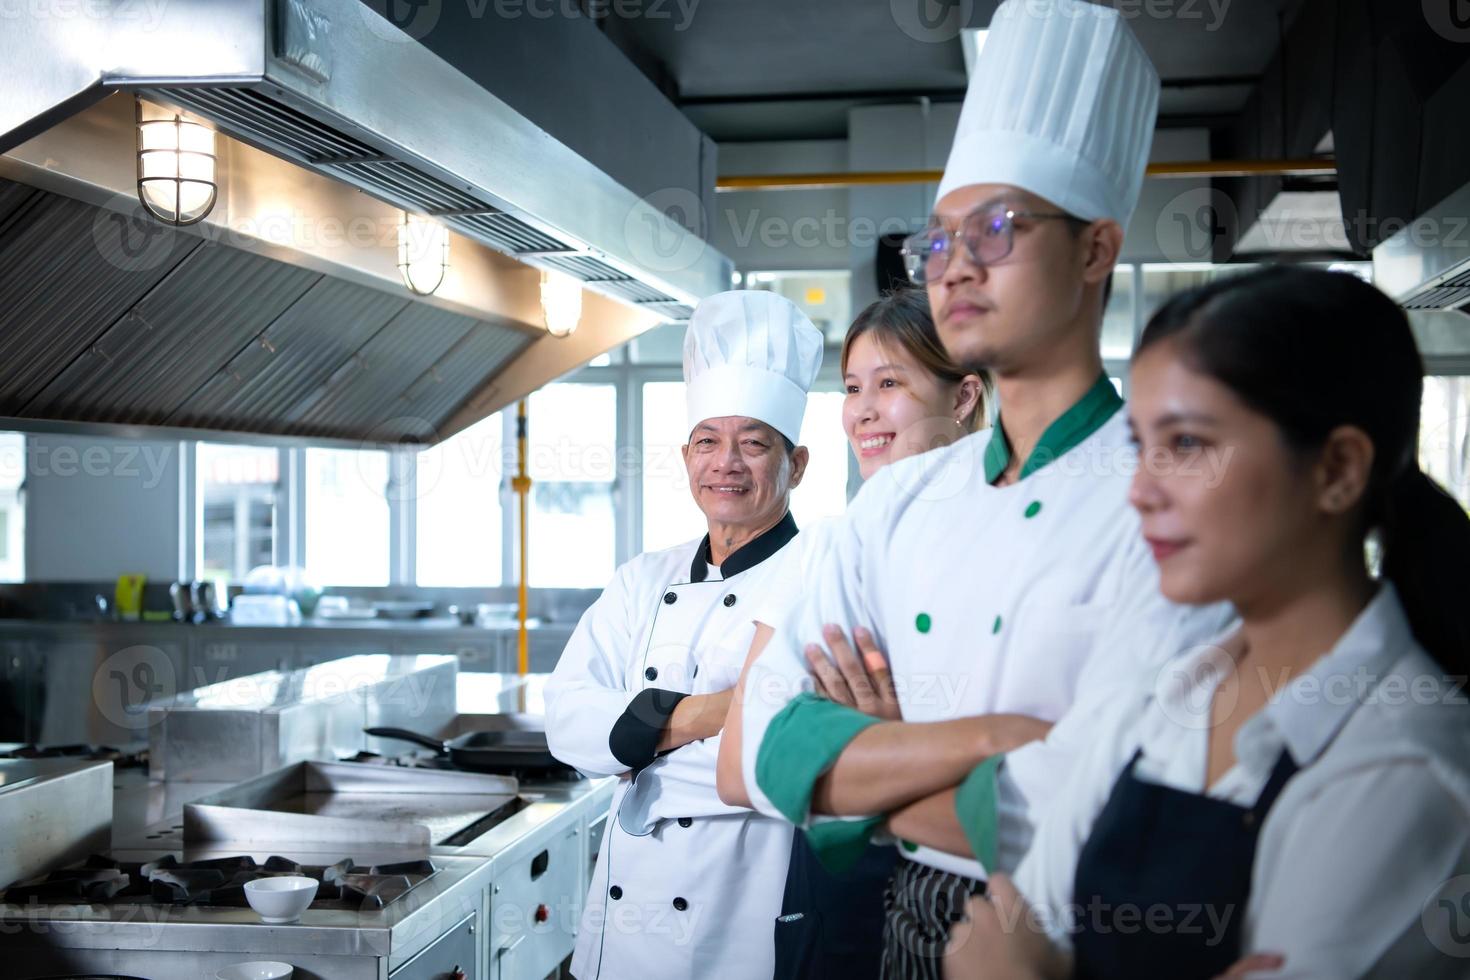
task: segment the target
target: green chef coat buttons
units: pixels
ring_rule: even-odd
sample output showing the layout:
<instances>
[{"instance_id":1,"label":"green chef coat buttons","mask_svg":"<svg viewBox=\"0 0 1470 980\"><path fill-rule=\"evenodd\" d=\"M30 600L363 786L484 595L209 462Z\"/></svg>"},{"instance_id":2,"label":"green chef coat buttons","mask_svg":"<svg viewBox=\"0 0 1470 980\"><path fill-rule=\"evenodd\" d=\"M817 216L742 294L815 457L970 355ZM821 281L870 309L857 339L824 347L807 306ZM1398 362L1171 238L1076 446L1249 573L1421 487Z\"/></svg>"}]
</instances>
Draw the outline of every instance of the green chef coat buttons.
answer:
<instances>
[{"instance_id":1,"label":"green chef coat buttons","mask_svg":"<svg viewBox=\"0 0 1470 980\"><path fill-rule=\"evenodd\" d=\"M926 613L921 612L917 616L915 622L915 626L918 632L922 634L926 634L931 630L932 623L931 617Z\"/></svg>"},{"instance_id":2,"label":"green chef coat buttons","mask_svg":"<svg viewBox=\"0 0 1470 980\"><path fill-rule=\"evenodd\" d=\"M1024 513L1026 519L1034 518L1042 509L1042 503L1039 501L1034 501L1029 504Z\"/></svg>"},{"instance_id":3,"label":"green chef coat buttons","mask_svg":"<svg viewBox=\"0 0 1470 980\"><path fill-rule=\"evenodd\" d=\"M992 629L992 635L997 634L1001 631L1002 625L1002 617L998 614L994 621Z\"/></svg>"}]
</instances>

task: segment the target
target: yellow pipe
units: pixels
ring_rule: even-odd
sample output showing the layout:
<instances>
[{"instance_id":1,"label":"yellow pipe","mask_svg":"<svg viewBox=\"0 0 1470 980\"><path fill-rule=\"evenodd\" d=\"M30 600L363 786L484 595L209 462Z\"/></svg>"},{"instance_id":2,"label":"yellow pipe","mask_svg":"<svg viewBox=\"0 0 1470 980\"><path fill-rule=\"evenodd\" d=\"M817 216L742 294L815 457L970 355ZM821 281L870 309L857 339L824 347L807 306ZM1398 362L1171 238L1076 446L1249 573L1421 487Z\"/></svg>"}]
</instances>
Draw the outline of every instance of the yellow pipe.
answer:
<instances>
[{"instance_id":1,"label":"yellow pipe","mask_svg":"<svg viewBox=\"0 0 1470 980\"><path fill-rule=\"evenodd\" d=\"M811 173L804 174L723 176L717 179L716 188L718 192L834 188L876 185L890 185L940 182L943 170L896 170ZM1303 160L1234 160L1158 163L1148 165L1147 175L1156 178L1211 178L1265 176L1332 176L1338 171L1334 159L1307 159Z\"/></svg>"},{"instance_id":2,"label":"yellow pipe","mask_svg":"<svg viewBox=\"0 0 1470 980\"><path fill-rule=\"evenodd\" d=\"M525 676L529 668L528 637L528 512L529 494L532 482L527 470L527 401L523 399L518 402L516 439L517 447L518 473L512 480L512 488L518 498L519 514L518 669L518 675Z\"/></svg>"}]
</instances>

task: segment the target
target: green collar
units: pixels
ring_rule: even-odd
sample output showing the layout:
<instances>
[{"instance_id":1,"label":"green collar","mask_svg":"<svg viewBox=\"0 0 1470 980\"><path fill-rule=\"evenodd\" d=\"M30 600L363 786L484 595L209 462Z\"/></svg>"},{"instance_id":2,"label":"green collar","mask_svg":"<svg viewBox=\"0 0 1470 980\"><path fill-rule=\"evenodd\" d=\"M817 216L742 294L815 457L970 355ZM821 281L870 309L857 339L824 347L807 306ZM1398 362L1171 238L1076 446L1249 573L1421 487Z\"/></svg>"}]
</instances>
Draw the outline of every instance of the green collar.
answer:
<instances>
[{"instance_id":1,"label":"green collar","mask_svg":"<svg viewBox=\"0 0 1470 980\"><path fill-rule=\"evenodd\" d=\"M1084 395L1046 429L1036 447L1021 468L1017 479L1023 479L1072 449L1097 430L1123 405L1123 401L1104 372ZM1005 434L1001 420L998 416L984 455L986 483L994 484L1005 471L1011 460L1011 448Z\"/></svg>"}]
</instances>

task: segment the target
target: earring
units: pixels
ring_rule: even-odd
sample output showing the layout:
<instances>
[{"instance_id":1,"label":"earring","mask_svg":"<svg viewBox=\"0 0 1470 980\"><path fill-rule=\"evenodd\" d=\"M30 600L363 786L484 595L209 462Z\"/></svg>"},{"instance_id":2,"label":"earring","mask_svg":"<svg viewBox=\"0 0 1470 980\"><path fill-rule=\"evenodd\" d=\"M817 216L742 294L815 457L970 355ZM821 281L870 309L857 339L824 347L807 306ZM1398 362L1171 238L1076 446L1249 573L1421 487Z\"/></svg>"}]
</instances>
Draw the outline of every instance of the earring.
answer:
<instances>
[{"instance_id":1,"label":"earring","mask_svg":"<svg viewBox=\"0 0 1470 980\"><path fill-rule=\"evenodd\" d=\"M954 420L957 427L963 427L963 422L959 417Z\"/></svg>"}]
</instances>

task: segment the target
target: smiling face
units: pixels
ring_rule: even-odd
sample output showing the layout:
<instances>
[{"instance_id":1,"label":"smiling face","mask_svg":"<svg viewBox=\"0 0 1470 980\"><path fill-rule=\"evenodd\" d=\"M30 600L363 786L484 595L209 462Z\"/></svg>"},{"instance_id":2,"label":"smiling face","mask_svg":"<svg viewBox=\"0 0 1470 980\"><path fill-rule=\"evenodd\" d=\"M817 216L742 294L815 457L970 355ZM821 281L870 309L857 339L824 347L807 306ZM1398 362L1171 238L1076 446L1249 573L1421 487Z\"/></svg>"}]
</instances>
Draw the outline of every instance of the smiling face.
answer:
<instances>
[{"instance_id":1,"label":"smiling face","mask_svg":"<svg viewBox=\"0 0 1470 980\"><path fill-rule=\"evenodd\" d=\"M871 330L856 337L848 348L844 382L846 393L843 411L843 425L865 480L890 462L946 445L966 433L959 423L973 411L980 387L979 378L971 375L959 385L945 382L920 366L899 342L882 343Z\"/></svg>"},{"instance_id":2,"label":"smiling face","mask_svg":"<svg viewBox=\"0 0 1470 980\"><path fill-rule=\"evenodd\" d=\"M977 266L964 245L955 241L945 273L930 280L926 286L939 335L952 360L970 370L987 369L1001 376L1026 372L1075 350L1097 351L1096 324L1085 303L1089 283L1099 291L1112 266L1109 260L1102 272L1088 266L1098 228L1116 224L1098 221L1079 234L1069 221L1015 218L1012 253L990 266ZM1042 198L1010 186L976 184L954 189L936 204L934 221L953 234L975 210L1000 203L1018 212L1059 213L1059 208Z\"/></svg>"},{"instance_id":3,"label":"smiling face","mask_svg":"<svg viewBox=\"0 0 1470 980\"><path fill-rule=\"evenodd\" d=\"M1176 339L1166 339L1145 349L1133 363L1129 422L1139 447L1139 466L1132 483L1129 500L1141 515L1142 531L1160 567L1162 593L1173 602L1200 604L1228 600L1241 607L1262 596L1283 594L1284 585L1341 533L1319 507L1319 490L1311 467L1287 445L1274 421L1250 408L1225 385L1190 368Z\"/></svg>"},{"instance_id":4,"label":"smiling face","mask_svg":"<svg viewBox=\"0 0 1470 980\"><path fill-rule=\"evenodd\" d=\"M705 420L697 425L682 451L694 500L712 527L760 529L774 525L788 510L790 491L800 483L808 453L803 446L788 454L782 436L767 424L746 417L725 417Z\"/></svg>"}]
</instances>

